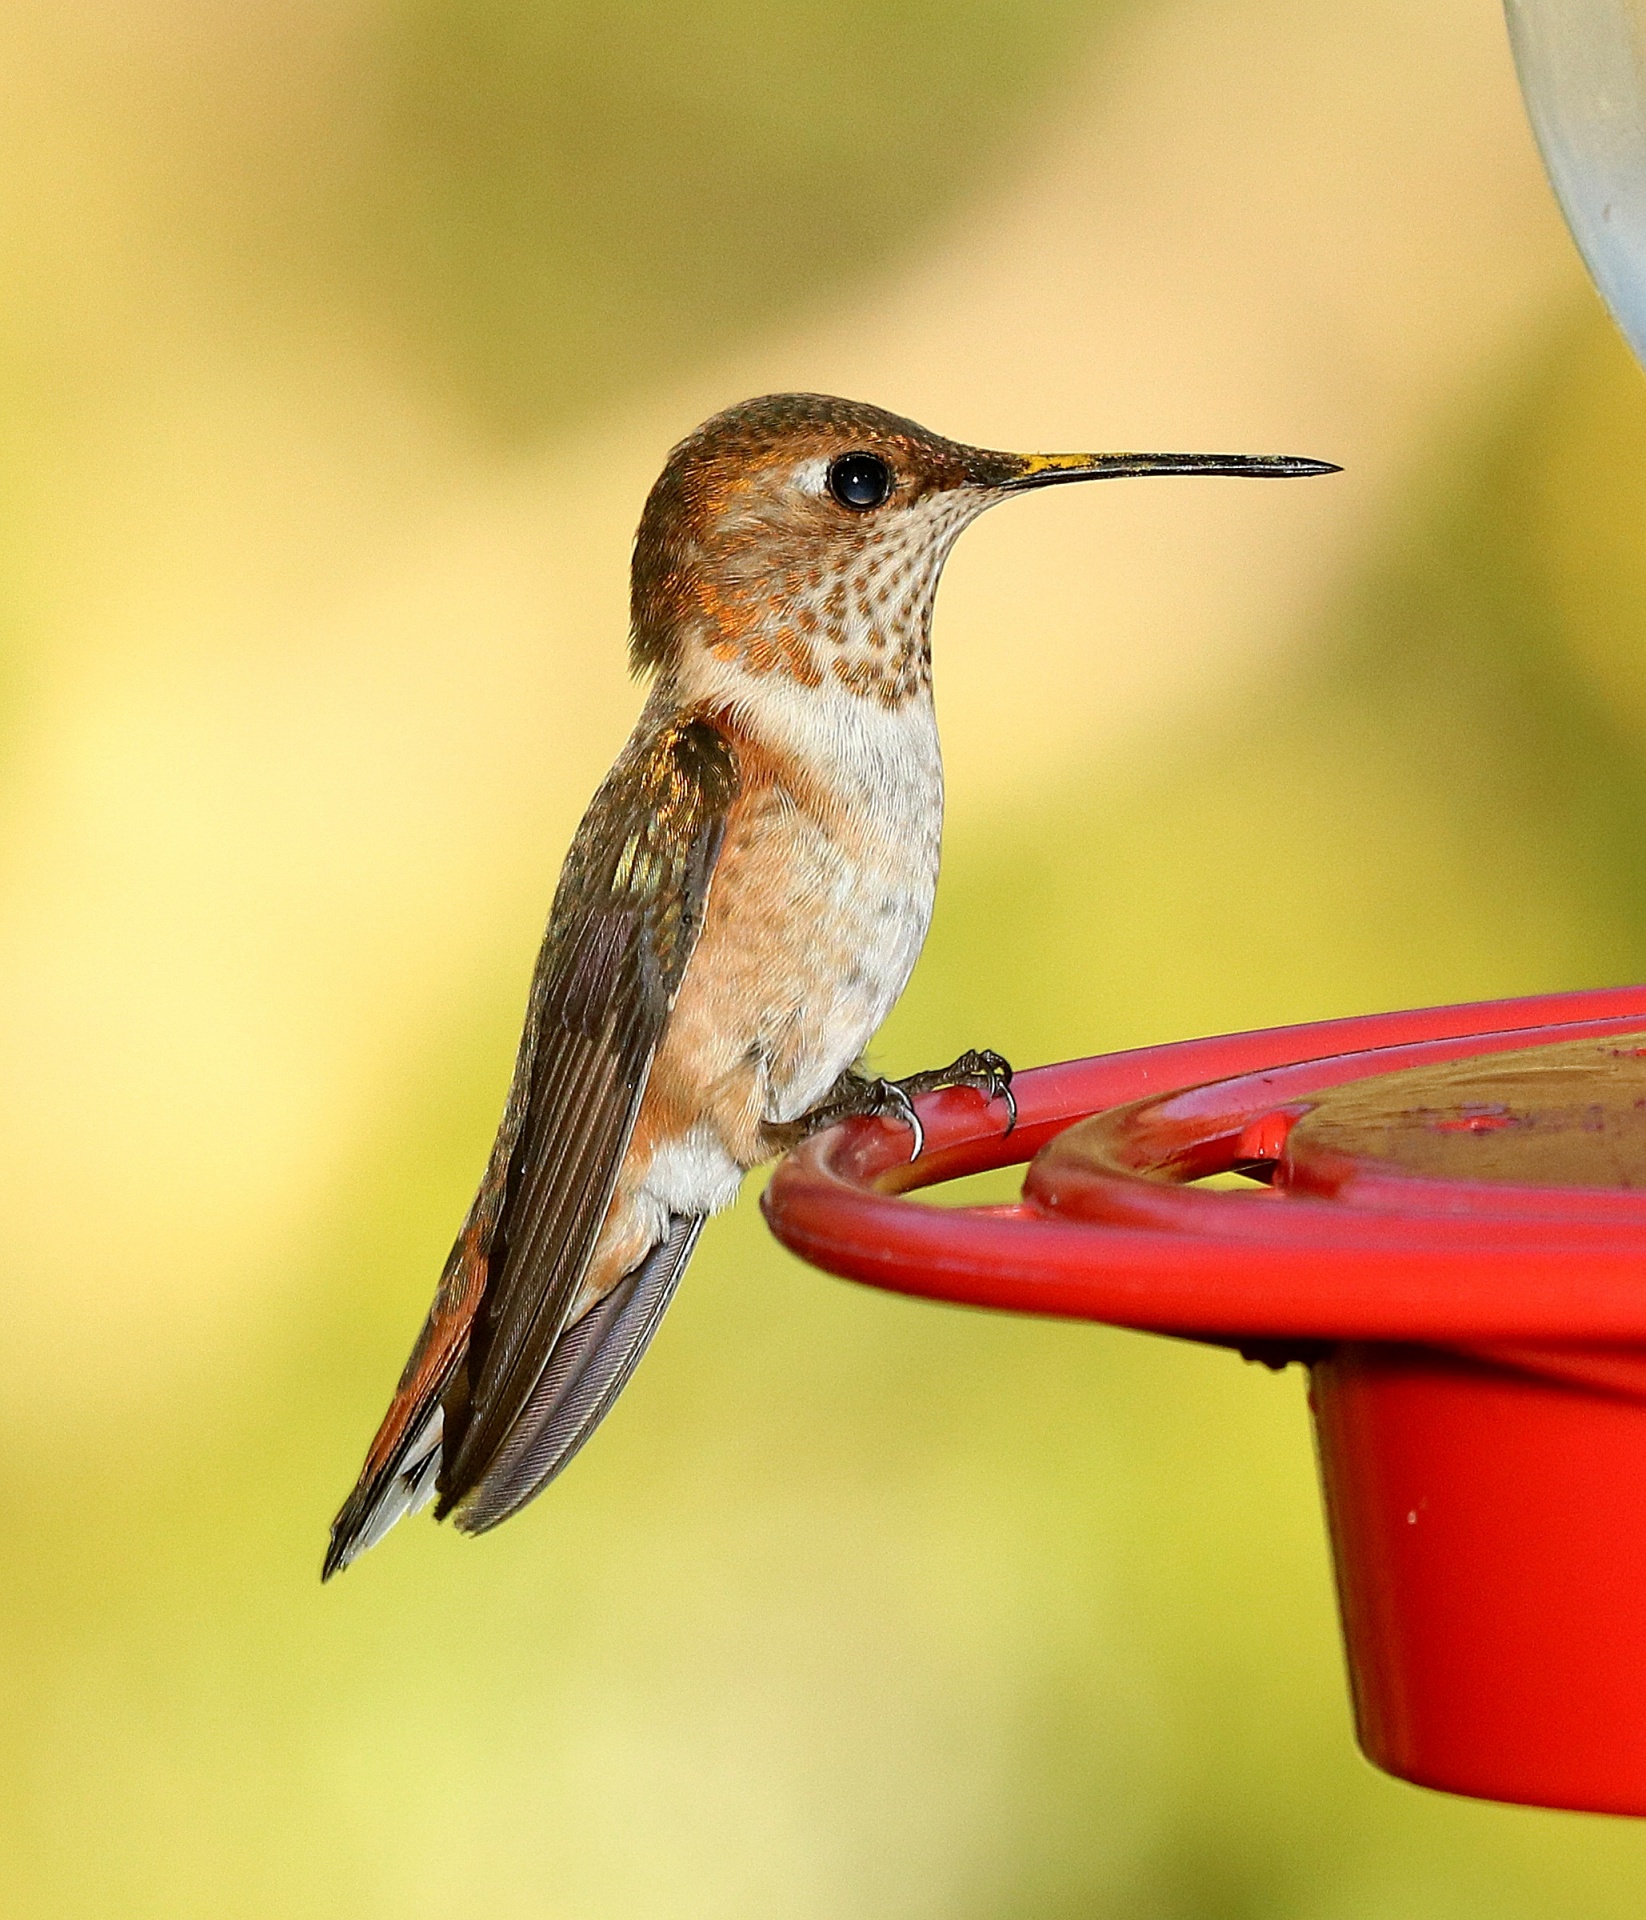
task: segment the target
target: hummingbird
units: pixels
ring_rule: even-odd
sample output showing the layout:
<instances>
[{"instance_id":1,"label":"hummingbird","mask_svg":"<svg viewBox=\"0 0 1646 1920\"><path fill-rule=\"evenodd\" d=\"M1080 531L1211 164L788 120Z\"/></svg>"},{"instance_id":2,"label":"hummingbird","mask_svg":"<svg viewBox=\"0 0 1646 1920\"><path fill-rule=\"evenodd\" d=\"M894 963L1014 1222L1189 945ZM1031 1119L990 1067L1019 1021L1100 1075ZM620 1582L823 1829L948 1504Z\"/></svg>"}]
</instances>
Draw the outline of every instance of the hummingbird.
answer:
<instances>
[{"instance_id":1,"label":"hummingbird","mask_svg":"<svg viewBox=\"0 0 1646 1920\"><path fill-rule=\"evenodd\" d=\"M355 1486L334 1522L322 1577L327 1579L430 1500L465 1533L480 1534L517 1512L563 1470L613 1404L658 1328L708 1217L731 1204L746 1173L821 1127L857 1115L898 1119L923 1144L913 1097L941 1086L972 1086L1014 1120L1009 1064L987 1049L894 1082L866 1071L862 1054L905 986L927 935L937 883L944 794L929 639L939 574L960 532L994 504L1052 485L1150 474L1285 478L1337 471L1327 462L1284 456L1113 453L1021 456L956 443L879 407L808 393L750 399L712 418L674 447L645 504L632 554L630 664L650 685L637 725L583 817L563 866L531 984L522 1038L496 1141L421 1331Z\"/></svg>"}]
</instances>

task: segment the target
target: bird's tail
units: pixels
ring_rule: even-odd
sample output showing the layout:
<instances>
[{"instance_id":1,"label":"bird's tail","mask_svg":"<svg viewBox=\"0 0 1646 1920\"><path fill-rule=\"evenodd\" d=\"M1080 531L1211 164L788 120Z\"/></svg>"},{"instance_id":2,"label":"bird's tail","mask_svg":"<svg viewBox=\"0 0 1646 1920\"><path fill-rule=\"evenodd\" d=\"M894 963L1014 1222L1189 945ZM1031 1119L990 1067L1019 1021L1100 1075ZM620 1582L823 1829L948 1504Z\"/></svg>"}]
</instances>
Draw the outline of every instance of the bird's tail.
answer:
<instances>
[{"instance_id":1,"label":"bird's tail","mask_svg":"<svg viewBox=\"0 0 1646 1920\"><path fill-rule=\"evenodd\" d=\"M456 1512L456 1525L466 1533L482 1533L525 1505L565 1467L605 1416L646 1350L671 1300L704 1224L704 1216L674 1216L663 1239L603 1300L559 1337L536 1387L492 1469ZM328 1579L381 1539L400 1519L419 1510L434 1496L441 1463L444 1421L440 1395L466 1338L467 1320L439 1313L438 1303L357 1485L334 1522L322 1577Z\"/></svg>"},{"instance_id":2,"label":"bird's tail","mask_svg":"<svg viewBox=\"0 0 1646 1920\"><path fill-rule=\"evenodd\" d=\"M646 1350L674 1294L704 1224L705 1215L673 1215L664 1238L604 1299L560 1336L526 1406L491 1470L457 1509L454 1520L461 1531L474 1535L488 1530L524 1506L564 1469L607 1413Z\"/></svg>"},{"instance_id":3,"label":"bird's tail","mask_svg":"<svg viewBox=\"0 0 1646 1920\"><path fill-rule=\"evenodd\" d=\"M321 1578L327 1580L380 1540L401 1519L420 1510L434 1495L441 1454L443 1409L436 1400L387 1475L365 1482L352 1494L335 1520Z\"/></svg>"}]
</instances>

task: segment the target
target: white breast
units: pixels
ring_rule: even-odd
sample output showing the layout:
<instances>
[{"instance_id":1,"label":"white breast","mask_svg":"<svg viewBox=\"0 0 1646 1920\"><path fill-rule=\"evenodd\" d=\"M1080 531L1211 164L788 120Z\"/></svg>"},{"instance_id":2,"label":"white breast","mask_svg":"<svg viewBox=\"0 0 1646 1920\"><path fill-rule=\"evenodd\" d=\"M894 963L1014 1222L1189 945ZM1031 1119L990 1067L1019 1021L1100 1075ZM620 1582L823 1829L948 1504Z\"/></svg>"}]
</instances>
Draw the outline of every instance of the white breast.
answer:
<instances>
[{"instance_id":1,"label":"white breast","mask_svg":"<svg viewBox=\"0 0 1646 1920\"><path fill-rule=\"evenodd\" d=\"M931 698L924 689L893 707L834 683L807 688L776 674L754 678L733 664L717 663L727 682L715 691L736 706L745 724L813 774L819 786L850 799L850 833L811 820L797 820L785 885L791 891L790 909L805 930L815 929L815 963L797 971L794 988L773 1011L791 1044L773 1044L767 1118L790 1120L817 1104L840 1074L859 1058L906 984L929 930L939 866L943 808L941 756Z\"/></svg>"},{"instance_id":2,"label":"white breast","mask_svg":"<svg viewBox=\"0 0 1646 1920\"><path fill-rule=\"evenodd\" d=\"M785 1087L774 1087L774 1118L791 1119L819 1101L841 1072L858 1059L904 989L929 931L939 867L944 796L939 744L930 695L923 692L894 707L843 691L820 700L808 689L815 746L805 739L806 716L798 716L790 743L797 752L818 751L841 789L860 795L867 832L840 860L840 880L830 900L843 943L854 959L821 990L814 1014L816 1055ZM820 865L830 867L836 850L820 848Z\"/></svg>"}]
</instances>

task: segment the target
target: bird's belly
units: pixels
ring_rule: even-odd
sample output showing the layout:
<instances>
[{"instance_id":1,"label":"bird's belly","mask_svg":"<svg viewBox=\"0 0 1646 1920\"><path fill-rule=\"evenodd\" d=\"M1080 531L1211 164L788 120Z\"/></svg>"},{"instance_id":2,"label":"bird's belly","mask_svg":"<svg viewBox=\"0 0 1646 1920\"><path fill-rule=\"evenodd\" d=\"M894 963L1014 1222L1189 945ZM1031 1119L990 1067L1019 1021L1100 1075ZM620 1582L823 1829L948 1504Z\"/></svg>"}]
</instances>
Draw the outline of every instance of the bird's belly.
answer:
<instances>
[{"instance_id":1,"label":"bird's belly","mask_svg":"<svg viewBox=\"0 0 1646 1920\"><path fill-rule=\"evenodd\" d=\"M765 1063L767 1092L763 1117L769 1121L790 1121L819 1103L841 1073L859 1058L904 988L925 939L932 909L931 889L914 876L887 875L884 871L857 876L855 895L826 920L802 921L802 935L777 971L755 1027L754 1043L761 1047Z\"/></svg>"},{"instance_id":2,"label":"bird's belly","mask_svg":"<svg viewBox=\"0 0 1646 1920\"><path fill-rule=\"evenodd\" d=\"M659 1101L681 1117L706 1118L732 1158L745 1167L762 1158L764 1126L798 1117L819 1102L842 1072L856 1061L904 987L925 939L935 894L941 794L932 804L899 817L849 815L844 825L796 808L779 796L752 805L730 826L709 896L705 922L653 1072Z\"/></svg>"}]
</instances>

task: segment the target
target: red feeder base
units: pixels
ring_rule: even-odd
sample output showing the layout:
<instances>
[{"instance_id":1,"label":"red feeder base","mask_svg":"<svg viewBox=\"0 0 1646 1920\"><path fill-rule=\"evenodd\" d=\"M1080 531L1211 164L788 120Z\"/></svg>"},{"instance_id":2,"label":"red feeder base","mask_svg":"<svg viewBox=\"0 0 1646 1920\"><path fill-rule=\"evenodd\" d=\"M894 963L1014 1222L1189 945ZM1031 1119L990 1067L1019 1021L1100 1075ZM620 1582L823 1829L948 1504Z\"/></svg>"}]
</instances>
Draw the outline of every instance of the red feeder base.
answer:
<instances>
[{"instance_id":1,"label":"red feeder base","mask_svg":"<svg viewBox=\"0 0 1646 1920\"><path fill-rule=\"evenodd\" d=\"M909 1166L906 1129L861 1121L811 1140L777 1170L765 1202L772 1228L795 1250L833 1271L932 1298L1099 1320L1237 1346L1265 1357L1307 1359L1360 1742L1371 1760L1404 1778L1454 1791L1537 1804L1646 1815L1646 988L1371 1017L1106 1056L1018 1076L1020 1125L1009 1138L977 1095L951 1091L921 1103L929 1149ZM901 1191L1033 1156L1021 1205L978 1209L917 1207ZM1232 1169L1263 1183L1244 1195L1187 1184Z\"/></svg>"},{"instance_id":2,"label":"red feeder base","mask_svg":"<svg viewBox=\"0 0 1646 1920\"><path fill-rule=\"evenodd\" d=\"M1597 1354L1590 1378L1582 1354L1507 1350L1491 1360L1422 1349L1343 1344L1314 1366L1311 1391L1360 1743L1369 1757L1393 1774L1431 1786L1502 1800L1625 1813L1646 1813L1646 1355Z\"/></svg>"}]
</instances>

